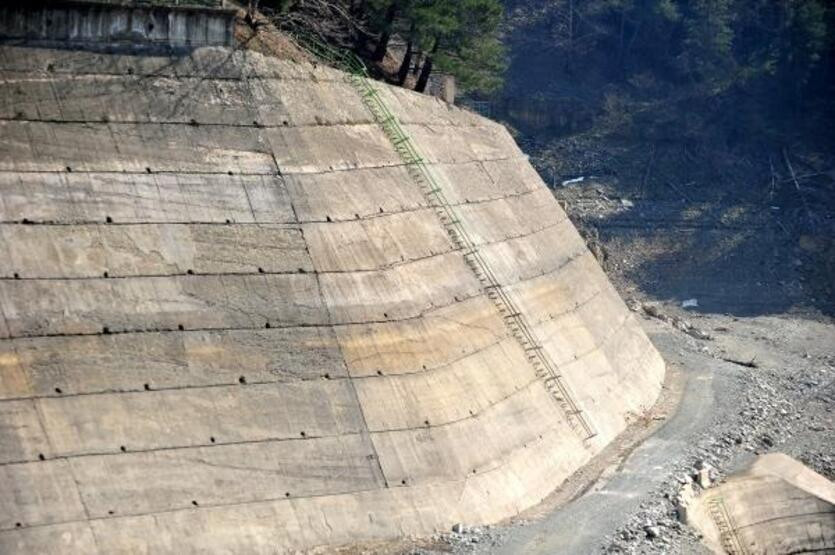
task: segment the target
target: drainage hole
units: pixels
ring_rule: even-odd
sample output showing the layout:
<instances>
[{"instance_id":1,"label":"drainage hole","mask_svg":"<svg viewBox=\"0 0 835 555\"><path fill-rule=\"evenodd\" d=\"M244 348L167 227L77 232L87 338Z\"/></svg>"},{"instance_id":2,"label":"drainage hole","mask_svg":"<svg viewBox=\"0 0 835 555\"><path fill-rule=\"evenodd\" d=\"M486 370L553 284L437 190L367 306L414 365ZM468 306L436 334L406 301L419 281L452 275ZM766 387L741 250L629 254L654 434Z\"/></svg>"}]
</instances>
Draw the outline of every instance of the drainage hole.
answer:
<instances>
[{"instance_id":1,"label":"drainage hole","mask_svg":"<svg viewBox=\"0 0 835 555\"><path fill-rule=\"evenodd\" d=\"M265 273L263 268L259 267L258 270L259 273Z\"/></svg>"},{"instance_id":2,"label":"drainage hole","mask_svg":"<svg viewBox=\"0 0 835 555\"><path fill-rule=\"evenodd\" d=\"M15 525L15 527L19 528L22 527L22 523L20 522L16 522Z\"/></svg>"},{"instance_id":3,"label":"drainage hole","mask_svg":"<svg viewBox=\"0 0 835 555\"><path fill-rule=\"evenodd\" d=\"M70 166L66 166L66 168L65 168L68 173L71 173L72 172L72 168Z\"/></svg>"},{"instance_id":4,"label":"drainage hole","mask_svg":"<svg viewBox=\"0 0 835 555\"><path fill-rule=\"evenodd\" d=\"M103 274L104 279L105 278L109 278L109 272L105 271Z\"/></svg>"},{"instance_id":5,"label":"drainage hole","mask_svg":"<svg viewBox=\"0 0 835 555\"><path fill-rule=\"evenodd\" d=\"M407 483L406 479L402 479L404 480L401 480L401 484L404 485L408 484Z\"/></svg>"},{"instance_id":6,"label":"drainage hole","mask_svg":"<svg viewBox=\"0 0 835 555\"><path fill-rule=\"evenodd\" d=\"M265 323L265 328L268 329L272 328L271 327L271 324L268 322Z\"/></svg>"},{"instance_id":7,"label":"drainage hole","mask_svg":"<svg viewBox=\"0 0 835 555\"><path fill-rule=\"evenodd\" d=\"M110 334L110 329L106 326L102 328L102 333L106 335Z\"/></svg>"},{"instance_id":8,"label":"drainage hole","mask_svg":"<svg viewBox=\"0 0 835 555\"><path fill-rule=\"evenodd\" d=\"M329 373L325 373L324 376L325 379L328 380L331 378L331 377Z\"/></svg>"},{"instance_id":9,"label":"drainage hole","mask_svg":"<svg viewBox=\"0 0 835 555\"><path fill-rule=\"evenodd\" d=\"M147 167L145 168L147 173L150 174L152 173L152 171L150 167Z\"/></svg>"},{"instance_id":10,"label":"drainage hole","mask_svg":"<svg viewBox=\"0 0 835 555\"><path fill-rule=\"evenodd\" d=\"M41 453L38 454L38 459L41 461L45 461L45 455Z\"/></svg>"},{"instance_id":11,"label":"drainage hole","mask_svg":"<svg viewBox=\"0 0 835 555\"><path fill-rule=\"evenodd\" d=\"M210 442L213 443L217 442L216 441L216 438L213 436L210 437Z\"/></svg>"},{"instance_id":12,"label":"drainage hole","mask_svg":"<svg viewBox=\"0 0 835 555\"><path fill-rule=\"evenodd\" d=\"M180 331L184 331L184 326L181 324L178 325L178 330Z\"/></svg>"},{"instance_id":13,"label":"drainage hole","mask_svg":"<svg viewBox=\"0 0 835 555\"><path fill-rule=\"evenodd\" d=\"M430 424L429 420L425 420L424 423L427 427L431 425Z\"/></svg>"},{"instance_id":14,"label":"drainage hole","mask_svg":"<svg viewBox=\"0 0 835 555\"><path fill-rule=\"evenodd\" d=\"M285 492L285 497L288 497L289 498L291 494L289 493L291 492Z\"/></svg>"},{"instance_id":15,"label":"drainage hole","mask_svg":"<svg viewBox=\"0 0 835 555\"><path fill-rule=\"evenodd\" d=\"M13 274L14 279L20 279L20 277L19 273L14 273L14 276Z\"/></svg>"},{"instance_id":16,"label":"drainage hole","mask_svg":"<svg viewBox=\"0 0 835 555\"><path fill-rule=\"evenodd\" d=\"M145 383L144 386L144 390L146 391L150 391L151 389L150 385L149 383Z\"/></svg>"},{"instance_id":17,"label":"drainage hole","mask_svg":"<svg viewBox=\"0 0 835 555\"><path fill-rule=\"evenodd\" d=\"M380 370L378 370L377 373L377 375L382 376L383 374L384 373Z\"/></svg>"},{"instance_id":18,"label":"drainage hole","mask_svg":"<svg viewBox=\"0 0 835 555\"><path fill-rule=\"evenodd\" d=\"M246 384L246 380L245 376L240 376L238 380L240 384Z\"/></svg>"},{"instance_id":19,"label":"drainage hole","mask_svg":"<svg viewBox=\"0 0 835 555\"><path fill-rule=\"evenodd\" d=\"M186 273L189 275L193 275L194 273L195 272L191 269L188 269Z\"/></svg>"},{"instance_id":20,"label":"drainage hole","mask_svg":"<svg viewBox=\"0 0 835 555\"><path fill-rule=\"evenodd\" d=\"M198 506L198 502L196 500L192 500L191 502L193 506Z\"/></svg>"},{"instance_id":21,"label":"drainage hole","mask_svg":"<svg viewBox=\"0 0 835 555\"><path fill-rule=\"evenodd\" d=\"M301 432L300 433L301 437L306 437L306 433L303 431Z\"/></svg>"},{"instance_id":22,"label":"drainage hole","mask_svg":"<svg viewBox=\"0 0 835 555\"><path fill-rule=\"evenodd\" d=\"M113 223L113 221L112 217L108 216L106 216L106 220L105 218L106 223Z\"/></svg>"},{"instance_id":23,"label":"drainage hole","mask_svg":"<svg viewBox=\"0 0 835 555\"><path fill-rule=\"evenodd\" d=\"M54 393L60 394L62 393L62 389L60 387L56 387L54 391L56 392Z\"/></svg>"}]
</instances>

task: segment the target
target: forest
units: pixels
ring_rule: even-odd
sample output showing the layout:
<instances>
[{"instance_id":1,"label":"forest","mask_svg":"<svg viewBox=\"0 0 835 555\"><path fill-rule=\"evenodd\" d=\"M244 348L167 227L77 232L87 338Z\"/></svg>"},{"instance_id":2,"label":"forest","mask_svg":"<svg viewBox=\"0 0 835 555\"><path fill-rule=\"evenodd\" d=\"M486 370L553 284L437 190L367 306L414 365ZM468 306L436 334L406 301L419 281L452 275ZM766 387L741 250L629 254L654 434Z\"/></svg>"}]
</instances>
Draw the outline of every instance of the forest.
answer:
<instances>
[{"instance_id":1,"label":"forest","mask_svg":"<svg viewBox=\"0 0 835 555\"><path fill-rule=\"evenodd\" d=\"M835 121L835 3L817 0L259 0L250 2L283 30L308 33L360 55L376 78L424 93L434 75L452 75L456 78L457 102L505 124L550 185L583 175L612 175L638 197L668 189L673 181L704 191L762 198L764 185L769 196L795 170L803 177L832 171L835 131L827 122ZM812 190L791 201L815 204L818 191ZM806 208L812 222L814 206Z\"/></svg>"}]
</instances>

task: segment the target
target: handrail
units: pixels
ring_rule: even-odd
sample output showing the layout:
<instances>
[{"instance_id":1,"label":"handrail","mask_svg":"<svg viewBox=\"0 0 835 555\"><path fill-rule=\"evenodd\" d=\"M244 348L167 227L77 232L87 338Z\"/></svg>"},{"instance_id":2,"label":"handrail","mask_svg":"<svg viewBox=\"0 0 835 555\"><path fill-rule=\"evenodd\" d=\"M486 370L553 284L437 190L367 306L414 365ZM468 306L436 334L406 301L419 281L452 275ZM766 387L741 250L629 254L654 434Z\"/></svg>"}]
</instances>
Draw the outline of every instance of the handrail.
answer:
<instances>
[{"instance_id":1,"label":"handrail","mask_svg":"<svg viewBox=\"0 0 835 555\"><path fill-rule=\"evenodd\" d=\"M573 429L584 434L584 439L591 439L597 434L584 411L580 408L570 387L538 340L513 300L501 285L487 262L482 255L411 139L380 96L378 90L372 83L366 67L360 59L351 52L337 49L315 37L293 32L293 38L301 48L316 58L347 73L350 81L360 94L363 102L391 142L405 164L408 172L421 189L427 201L435 210L455 246L461 250L468 265L482 284L487 295L496 305L506 326L525 352L538 377L542 379L548 392L565 414Z\"/></svg>"}]
</instances>

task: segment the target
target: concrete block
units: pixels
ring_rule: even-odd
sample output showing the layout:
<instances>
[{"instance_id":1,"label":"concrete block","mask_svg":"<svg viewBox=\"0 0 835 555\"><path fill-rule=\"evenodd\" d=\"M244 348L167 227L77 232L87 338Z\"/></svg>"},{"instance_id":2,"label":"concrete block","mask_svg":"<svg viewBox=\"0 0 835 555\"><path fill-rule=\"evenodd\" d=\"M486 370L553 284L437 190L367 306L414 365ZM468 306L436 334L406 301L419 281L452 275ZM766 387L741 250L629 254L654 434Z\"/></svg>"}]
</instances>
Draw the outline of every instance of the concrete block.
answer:
<instances>
[{"instance_id":1,"label":"concrete block","mask_svg":"<svg viewBox=\"0 0 835 555\"><path fill-rule=\"evenodd\" d=\"M37 401L43 416L44 425L56 455L65 456L102 453L119 453L123 445L126 451L144 451L165 448L210 445L212 436L220 444L356 434L362 430L361 416L349 384L343 380L332 381L231 386L132 393L88 395L41 399Z\"/></svg>"},{"instance_id":2,"label":"concrete block","mask_svg":"<svg viewBox=\"0 0 835 555\"><path fill-rule=\"evenodd\" d=\"M382 477L368 437L354 435L341 437L294 440L290 442L264 442L88 457L72 459L73 468L84 503L93 518L105 517L110 513L121 515L144 514L178 509L247 503L264 499L298 498L327 494L351 493L383 487Z\"/></svg>"},{"instance_id":3,"label":"concrete block","mask_svg":"<svg viewBox=\"0 0 835 555\"><path fill-rule=\"evenodd\" d=\"M53 451L44 432L35 402L26 400L0 402L0 444L2 448L0 452L0 464L5 463L38 459L40 455L52 458Z\"/></svg>"},{"instance_id":4,"label":"concrete block","mask_svg":"<svg viewBox=\"0 0 835 555\"><path fill-rule=\"evenodd\" d=\"M0 300L12 337L25 336L110 333L135 330L176 330L180 325L188 329L262 328L269 322L276 326L317 325L327 323L327 316L321 303L315 277L310 274L279 274L275 275L217 275L78 280L22 280L0 281Z\"/></svg>"},{"instance_id":5,"label":"concrete block","mask_svg":"<svg viewBox=\"0 0 835 555\"><path fill-rule=\"evenodd\" d=\"M276 170L274 162L266 147L249 128L227 127L220 132L211 126L98 123L67 123L56 125L45 122L17 121L0 121L0 170L24 172L37 171L85 171L144 172L149 168L157 172L226 172L254 174L273 174ZM149 145L166 145L161 149L149 148Z\"/></svg>"},{"instance_id":6,"label":"concrete block","mask_svg":"<svg viewBox=\"0 0 835 555\"><path fill-rule=\"evenodd\" d=\"M0 225L0 239L6 255L0 263L0 276L10 277L15 273L21 278L101 277L106 273L110 277L186 274L189 270L201 274L230 273L264 273L312 271L312 267L300 229L270 225L137 224L133 225L90 225L64 226Z\"/></svg>"},{"instance_id":7,"label":"concrete block","mask_svg":"<svg viewBox=\"0 0 835 555\"><path fill-rule=\"evenodd\" d=\"M213 174L199 174L41 173L0 173L0 193L4 201L0 205L0 220L67 223L82 222L106 222L108 217L115 223L225 222L281 224L294 221L283 180L277 176L264 176Z\"/></svg>"},{"instance_id":8,"label":"concrete block","mask_svg":"<svg viewBox=\"0 0 835 555\"><path fill-rule=\"evenodd\" d=\"M0 399L96 393L115 391L135 391L207 386L236 384L242 375L250 383L286 382L345 377L346 369L334 333L330 328L304 327L294 328L246 330L183 331L130 334L27 338L0 342Z\"/></svg>"},{"instance_id":9,"label":"concrete block","mask_svg":"<svg viewBox=\"0 0 835 555\"><path fill-rule=\"evenodd\" d=\"M362 219L401 211L414 210L428 205L420 191L411 181L403 166L385 167L362 169L347 172L334 172L314 174L300 174L284 176L288 191L294 200L294 204L299 218L303 222L326 222L328 217L335 221Z\"/></svg>"},{"instance_id":10,"label":"concrete block","mask_svg":"<svg viewBox=\"0 0 835 555\"><path fill-rule=\"evenodd\" d=\"M64 460L54 460L8 465L0 465L0 530L11 530L19 527L85 520L87 516L68 462Z\"/></svg>"}]
</instances>

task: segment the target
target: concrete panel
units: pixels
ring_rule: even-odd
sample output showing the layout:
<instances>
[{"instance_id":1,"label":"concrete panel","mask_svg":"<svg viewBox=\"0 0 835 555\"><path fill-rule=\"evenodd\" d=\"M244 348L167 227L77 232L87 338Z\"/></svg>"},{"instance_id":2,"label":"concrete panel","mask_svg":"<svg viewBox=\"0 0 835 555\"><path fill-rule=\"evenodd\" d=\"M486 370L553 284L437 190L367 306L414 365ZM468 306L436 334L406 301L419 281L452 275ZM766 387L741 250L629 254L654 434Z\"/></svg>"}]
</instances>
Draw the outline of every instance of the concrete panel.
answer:
<instances>
[{"instance_id":1,"label":"concrete panel","mask_svg":"<svg viewBox=\"0 0 835 555\"><path fill-rule=\"evenodd\" d=\"M34 527L29 529L25 528L6 531L0 531L0 553L38 553L42 554L63 553L98 553L98 545L88 522L75 522L71 523Z\"/></svg>"},{"instance_id":2,"label":"concrete panel","mask_svg":"<svg viewBox=\"0 0 835 555\"><path fill-rule=\"evenodd\" d=\"M341 271L368 271L405 263L449 252L453 247L448 235L440 225L432 209L424 209L419 211L392 214L364 220L304 225L304 235L310 250L310 255L317 269L322 272Z\"/></svg>"},{"instance_id":3,"label":"concrete panel","mask_svg":"<svg viewBox=\"0 0 835 555\"><path fill-rule=\"evenodd\" d=\"M406 124L422 124L445 125L461 127L468 126L481 126L500 125L484 119L468 111L447 103L434 96L426 97L416 95L405 89L397 87L378 87L380 94L391 111L402 122Z\"/></svg>"},{"instance_id":4,"label":"concrete panel","mask_svg":"<svg viewBox=\"0 0 835 555\"><path fill-rule=\"evenodd\" d=\"M249 87L241 81L184 77L180 78L153 76L141 78L129 75L94 75L69 77L53 74L38 76L6 74L0 81L0 119L22 119L103 122L170 122L189 123L193 121L202 124L255 125L258 113L250 100Z\"/></svg>"},{"instance_id":5,"label":"concrete panel","mask_svg":"<svg viewBox=\"0 0 835 555\"><path fill-rule=\"evenodd\" d=\"M490 267L499 283L512 286L513 284L551 274L555 274L554 279L560 279L562 271L568 271L573 264L583 264L577 260L589 258L596 264L591 254L583 242L575 243L569 240L561 242L563 232L574 227L568 219L556 224L548 224L543 228L528 235L523 235L500 242L479 246L478 250L482 257Z\"/></svg>"},{"instance_id":6,"label":"concrete panel","mask_svg":"<svg viewBox=\"0 0 835 555\"><path fill-rule=\"evenodd\" d=\"M685 511L687 522L696 528L709 548L716 553L829 553L835 551L835 484L783 453L771 453L759 457L745 469L730 477L716 488L710 489L697 498L692 497Z\"/></svg>"},{"instance_id":7,"label":"concrete panel","mask_svg":"<svg viewBox=\"0 0 835 555\"><path fill-rule=\"evenodd\" d=\"M480 286L475 277L470 274L462 257L457 253L451 253L396 266L386 270L363 272L322 274L320 278L323 296L335 323L365 322L412 318L434 308L448 305L479 294Z\"/></svg>"},{"instance_id":8,"label":"concrete panel","mask_svg":"<svg viewBox=\"0 0 835 555\"><path fill-rule=\"evenodd\" d=\"M266 442L237 445L229 445L78 458L72 459L73 468L84 503L93 518L115 514L120 515L141 514L193 507L195 500L199 506L225 505L287 497L305 497L318 495L362 491L383 487L383 480L369 440L359 435L345 437L296 440L290 442Z\"/></svg>"},{"instance_id":9,"label":"concrete panel","mask_svg":"<svg viewBox=\"0 0 835 555\"><path fill-rule=\"evenodd\" d=\"M331 83L329 87L311 88L308 81L277 79L260 79L250 83L254 102L258 108L259 120L262 124L278 126L304 126L354 124L361 123L373 123L373 119L350 83L345 79Z\"/></svg>"},{"instance_id":10,"label":"concrete panel","mask_svg":"<svg viewBox=\"0 0 835 555\"><path fill-rule=\"evenodd\" d=\"M373 433L373 438L386 477L391 484L416 485L440 481L452 481L464 478L500 464L515 451L524 450L527 444L535 442L541 434L553 427L559 427L566 439L573 435L556 406L539 383L535 381L475 415L443 426ZM476 437L479 448L473 448L472 441Z\"/></svg>"},{"instance_id":11,"label":"concrete panel","mask_svg":"<svg viewBox=\"0 0 835 555\"><path fill-rule=\"evenodd\" d=\"M142 55L118 54L68 49L53 49L44 47L5 45L0 53L0 70L7 74L47 75L52 74L64 75L70 78L93 75L118 75L151 76L239 79L248 75L254 75L256 70L244 60L251 58L245 50L230 51L223 48L204 47L193 50L186 54L146 53ZM266 77L270 68L275 69L275 64L260 62L257 69Z\"/></svg>"},{"instance_id":12,"label":"concrete panel","mask_svg":"<svg viewBox=\"0 0 835 555\"><path fill-rule=\"evenodd\" d=\"M510 238L533 234L546 229L552 229L551 240L563 250L566 244L563 230L555 227L560 223L567 221L567 217L554 210L556 204L552 194L547 189L539 189L529 194L475 203L466 203L455 208L457 213L475 244L500 242Z\"/></svg>"},{"instance_id":13,"label":"concrete panel","mask_svg":"<svg viewBox=\"0 0 835 555\"><path fill-rule=\"evenodd\" d=\"M529 166L527 160L516 158L510 158L491 161L477 161L452 164L430 164L429 170L442 189L448 201L454 205L460 205L502 199L517 196L523 196L527 193L541 190L537 186L527 183L516 177L515 171L520 161ZM494 177L490 172L497 173L491 168L502 165L508 168L507 176L503 175Z\"/></svg>"},{"instance_id":14,"label":"concrete panel","mask_svg":"<svg viewBox=\"0 0 835 555\"><path fill-rule=\"evenodd\" d=\"M282 179L276 176L263 176L191 174L45 173L0 173L0 221L61 222L106 222L108 217L115 223L186 222L241 222L284 223L293 221L293 214Z\"/></svg>"},{"instance_id":15,"label":"concrete panel","mask_svg":"<svg viewBox=\"0 0 835 555\"><path fill-rule=\"evenodd\" d=\"M535 378L535 373L526 361L524 351L513 338L506 338L500 342L441 368L416 373L369 377L355 382L358 396L363 408L367 424L371 431L443 425L472 416L499 402L517 389L525 386ZM463 343L468 343L467 333L463 332L456 337Z\"/></svg>"},{"instance_id":16,"label":"concrete panel","mask_svg":"<svg viewBox=\"0 0 835 555\"><path fill-rule=\"evenodd\" d=\"M218 444L354 434L362 431L361 417L349 384L344 380L326 380L319 382L312 382L214 387L191 390L175 390L134 393L90 395L41 399L37 402L43 414L44 423L56 454L63 456L96 453L118 453L123 445L128 452L164 448L209 445L213 437Z\"/></svg>"},{"instance_id":17,"label":"concrete panel","mask_svg":"<svg viewBox=\"0 0 835 555\"><path fill-rule=\"evenodd\" d=\"M37 459L42 455L46 457L51 457L53 452L44 433L36 407L33 401L0 401L0 452L0 463L4 463Z\"/></svg>"},{"instance_id":18,"label":"concrete panel","mask_svg":"<svg viewBox=\"0 0 835 555\"><path fill-rule=\"evenodd\" d=\"M294 201L299 220L305 222L314 221L325 222L329 216L332 221L352 220L390 213L416 209L427 205L418 187L413 184L405 168L399 166L315 174L299 174L285 177L287 188Z\"/></svg>"},{"instance_id":19,"label":"concrete panel","mask_svg":"<svg viewBox=\"0 0 835 555\"><path fill-rule=\"evenodd\" d=\"M8 121L0 121L0 171L68 171L90 171L143 172L149 168L153 171L186 172L227 172L257 174L270 174L276 172L273 159L251 128L226 127L221 130L213 126L169 125L152 124L64 123L56 125L44 122ZM148 145L164 145L164 148L149 148Z\"/></svg>"},{"instance_id":20,"label":"concrete panel","mask_svg":"<svg viewBox=\"0 0 835 555\"><path fill-rule=\"evenodd\" d=\"M145 388L158 389L234 384L243 376L249 383L267 383L345 377L346 371L334 333L329 327L292 328L232 331L196 331L62 337L25 338L0 342L0 398L81 394L114 391L141 391Z\"/></svg>"},{"instance_id":21,"label":"concrete panel","mask_svg":"<svg viewBox=\"0 0 835 555\"><path fill-rule=\"evenodd\" d=\"M263 327L269 322L276 326L326 324L327 316L320 302L315 277L309 274L189 276L80 280L22 280L0 281L0 299L12 336L103 333L105 326L109 331L177 329L181 324L186 329L241 328Z\"/></svg>"},{"instance_id":22,"label":"concrete panel","mask_svg":"<svg viewBox=\"0 0 835 555\"><path fill-rule=\"evenodd\" d=\"M519 156L518 147L503 127L492 125L476 127L461 127L422 125L404 125L404 129L411 135L426 160L432 163L450 164L486 160L493 160Z\"/></svg>"},{"instance_id":23,"label":"concrete panel","mask_svg":"<svg viewBox=\"0 0 835 555\"><path fill-rule=\"evenodd\" d=\"M265 129L264 132L275 154L275 160L283 174L314 173L398 165L402 164L401 159L378 125L374 124L354 124L350 125L292 128L294 127Z\"/></svg>"},{"instance_id":24,"label":"concrete panel","mask_svg":"<svg viewBox=\"0 0 835 555\"><path fill-rule=\"evenodd\" d=\"M87 518L72 472L66 460L56 460L0 466L0 530L10 530L24 525L28 526L71 521L79 521Z\"/></svg>"},{"instance_id":25,"label":"concrete panel","mask_svg":"<svg viewBox=\"0 0 835 555\"><path fill-rule=\"evenodd\" d=\"M16 273L20 278L41 277L102 277L106 271L109 277L184 274L190 270L196 273L263 273L313 271L305 243L298 229L269 225L139 225L98 225L58 226L0 225L0 253L5 255L0 262L0 276L11 277Z\"/></svg>"},{"instance_id":26,"label":"concrete panel","mask_svg":"<svg viewBox=\"0 0 835 555\"><path fill-rule=\"evenodd\" d=\"M421 317L403 321L339 326L335 329L345 361L352 376L386 375L417 372L438 369L487 349L504 339L507 331L492 302L482 295L457 303L426 312ZM461 342L458 335L466 332L467 342Z\"/></svg>"}]
</instances>

